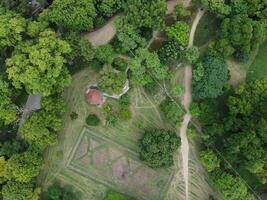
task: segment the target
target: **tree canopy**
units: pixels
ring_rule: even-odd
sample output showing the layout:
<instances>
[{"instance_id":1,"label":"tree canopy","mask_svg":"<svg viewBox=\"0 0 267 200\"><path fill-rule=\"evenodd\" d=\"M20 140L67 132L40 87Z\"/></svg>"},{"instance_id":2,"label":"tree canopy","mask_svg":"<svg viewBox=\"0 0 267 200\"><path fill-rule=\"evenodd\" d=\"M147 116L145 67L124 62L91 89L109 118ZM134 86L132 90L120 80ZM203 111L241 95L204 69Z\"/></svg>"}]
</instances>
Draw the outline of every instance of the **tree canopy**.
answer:
<instances>
[{"instance_id":1,"label":"tree canopy","mask_svg":"<svg viewBox=\"0 0 267 200\"><path fill-rule=\"evenodd\" d=\"M45 96L58 92L63 90L64 87L70 84L71 78L68 72L65 64L67 60L63 57L72 51L68 43L58 38L54 32L50 30L45 31L40 33L40 36L36 40L32 40L24 41L17 45L11 57L6 60L7 69L8 77L11 80L14 87L20 89L23 85L30 94L41 94Z\"/></svg>"},{"instance_id":2,"label":"tree canopy","mask_svg":"<svg viewBox=\"0 0 267 200\"><path fill-rule=\"evenodd\" d=\"M186 22L182 21L179 21L175 23L176 24L170 27L167 27L165 31L169 39L177 41L180 45L186 46L189 40L189 36L190 30L189 26Z\"/></svg>"},{"instance_id":3,"label":"tree canopy","mask_svg":"<svg viewBox=\"0 0 267 200\"><path fill-rule=\"evenodd\" d=\"M96 11L94 4L94 0L78 0L80 1L74 0L54 0L48 13L49 19L50 20L69 29L75 30L79 32L83 31L87 31L91 30L94 26L94 20L97 14Z\"/></svg>"},{"instance_id":4,"label":"tree canopy","mask_svg":"<svg viewBox=\"0 0 267 200\"><path fill-rule=\"evenodd\" d=\"M174 164L173 163L173 155L174 151L176 151L180 144L180 140L177 136L175 132L169 130L159 129L149 129L144 132L143 136L140 140L140 144L139 145L141 149L140 154L140 159L144 161L147 165L153 168L168 167L169 167Z\"/></svg>"},{"instance_id":5,"label":"tree canopy","mask_svg":"<svg viewBox=\"0 0 267 200\"><path fill-rule=\"evenodd\" d=\"M33 184L31 183L23 183L12 181L8 181L7 184L4 185L2 189L2 194L4 199L7 200L32 200L33 194L33 188L32 190Z\"/></svg>"},{"instance_id":6,"label":"tree canopy","mask_svg":"<svg viewBox=\"0 0 267 200\"><path fill-rule=\"evenodd\" d=\"M210 98L214 98L222 94L223 92L223 88L228 78L228 71L226 63L220 58L212 57L208 57L204 58L203 62L202 62L204 70L204 75L198 80L194 80L193 83L193 93L195 98L198 99Z\"/></svg>"}]
</instances>

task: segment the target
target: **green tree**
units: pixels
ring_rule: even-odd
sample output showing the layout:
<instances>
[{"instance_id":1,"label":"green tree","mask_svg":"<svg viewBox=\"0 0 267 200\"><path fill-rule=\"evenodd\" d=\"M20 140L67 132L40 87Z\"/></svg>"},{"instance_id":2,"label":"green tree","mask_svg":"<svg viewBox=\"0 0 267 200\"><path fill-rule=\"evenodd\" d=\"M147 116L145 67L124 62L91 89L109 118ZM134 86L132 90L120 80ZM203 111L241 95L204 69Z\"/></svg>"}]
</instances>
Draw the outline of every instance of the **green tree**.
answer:
<instances>
[{"instance_id":1,"label":"green tree","mask_svg":"<svg viewBox=\"0 0 267 200\"><path fill-rule=\"evenodd\" d=\"M23 33L25 32L26 26L26 20L22 17L10 11L5 10L4 8L0 7L0 49L2 49L6 47L14 47L17 43L23 39Z\"/></svg>"},{"instance_id":2,"label":"green tree","mask_svg":"<svg viewBox=\"0 0 267 200\"><path fill-rule=\"evenodd\" d=\"M175 132L169 130L159 129L149 129L144 132L143 136L140 140L140 159L146 163L149 166L153 168L169 167L173 165L173 153L176 151L180 144L180 140L177 136Z\"/></svg>"},{"instance_id":3,"label":"green tree","mask_svg":"<svg viewBox=\"0 0 267 200\"><path fill-rule=\"evenodd\" d=\"M230 13L231 9L231 7L230 6L226 4L224 0L194 0L194 2L198 4L204 8L216 14L223 15L228 15Z\"/></svg>"},{"instance_id":4,"label":"green tree","mask_svg":"<svg viewBox=\"0 0 267 200\"><path fill-rule=\"evenodd\" d=\"M197 63L196 62L198 59L200 55L199 49L196 47L194 46L190 48L185 51L184 57L185 61L191 64Z\"/></svg>"},{"instance_id":5,"label":"green tree","mask_svg":"<svg viewBox=\"0 0 267 200\"><path fill-rule=\"evenodd\" d=\"M33 194L33 185L30 183L22 183L13 181L9 181L3 186L2 191L3 199L8 200L32 200Z\"/></svg>"},{"instance_id":6,"label":"green tree","mask_svg":"<svg viewBox=\"0 0 267 200\"><path fill-rule=\"evenodd\" d=\"M180 44L176 41L175 41L171 40L173 41L168 41L163 47L159 49L158 53L160 60L163 64L169 64L171 63L179 60L182 59L183 55L183 50L182 52Z\"/></svg>"},{"instance_id":7,"label":"green tree","mask_svg":"<svg viewBox=\"0 0 267 200\"><path fill-rule=\"evenodd\" d=\"M180 45L186 46L189 40L189 35L190 31L189 26L186 22L182 21L177 21L176 24L170 27L167 27L165 31L167 35L168 38L172 40L176 40Z\"/></svg>"},{"instance_id":8,"label":"green tree","mask_svg":"<svg viewBox=\"0 0 267 200\"><path fill-rule=\"evenodd\" d=\"M183 3L178 3L175 8L172 14L172 18L173 16L174 20L178 20L180 18L185 18L190 16L191 14L190 10L189 10L185 7Z\"/></svg>"},{"instance_id":9,"label":"green tree","mask_svg":"<svg viewBox=\"0 0 267 200\"><path fill-rule=\"evenodd\" d=\"M133 51L138 48L143 47L145 47L146 42L145 38L142 37L139 30L135 28L135 26L127 22L124 18L121 17L117 19L115 23L117 33L116 34L118 40L122 49L127 52L129 51Z\"/></svg>"},{"instance_id":10,"label":"green tree","mask_svg":"<svg viewBox=\"0 0 267 200\"><path fill-rule=\"evenodd\" d=\"M5 175L5 171L6 161L4 156L0 156L0 184L1 184L6 181Z\"/></svg>"},{"instance_id":11,"label":"green tree","mask_svg":"<svg viewBox=\"0 0 267 200\"><path fill-rule=\"evenodd\" d=\"M200 160L203 165L208 172L211 172L215 170L215 169L220 167L220 161L215 154L211 149L206 149L208 150L201 151L200 156Z\"/></svg>"},{"instance_id":12,"label":"green tree","mask_svg":"<svg viewBox=\"0 0 267 200\"><path fill-rule=\"evenodd\" d=\"M194 65L193 66L193 80L197 82L201 80L203 78L204 74L204 67L202 63L198 63Z\"/></svg>"},{"instance_id":13,"label":"green tree","mask_svg":"<svg viewBox=\"0 0 267 200\"><path fill-rule=\"evenodd\" d=\"M228 78L228 71L226 63L221 58L209 57L205 57L202 63L204 70L204 76L198 81L194 80L193 85L193 93L195 98L198 99L211 98L215 98L223 93L223 88Z\"/></svg>"},{"instance_id":14,"label":"green tree","mask_svg":"<svg viewBox=\"0 0 267 200\"><path fill-rule=\"evenodd\" d=\"M162 80L168 77L168 72L165 66L163 66L160 62L158 55L155 53L151 53L147 50L141 48L136 51L135 56L135 57L130 59L128 64L130 69L132 73L132 76L135 82L140 85L145 85L152 82L154 78L155 79L158 80Z\"/></svg>"},{"instance_id":15,"label":"green tree","mask_svg":"<svg viewBox=\"0 0 267 200\"><path fill-rule=\"evenodd\" d=\"M114 93L118 94L122 93L124 85L125 85L127 78L124 72L117 72L110 66L105 66L101 72L100 70L100 76L97 81L97 84L100 89L110 94L114 94Z\"/></svg>"},{"instance_id":16,"label":"green tree","mask_svg":"<svg viewBox=\"0 0 267 200\"><path fill-rule=\"evenodd\" d=\"M105 45L102 45L96 48L95 51L95 58L103 64L111 64L113 61L115 57L115 53L113 47L109 44Z\"/></svg>"},{"instance_id":17,"label":"green tree","mask_svg":"<svg viewBox=\"0 0 267 200\"><path fill-rule=\"evenodd\" d=\"M23 125L22 127L21 134L22 138L30 144L41 151L42 151L47 147L50 145L54 145L57 144L57 138L55 134L55 133L50 132L49 127L46 126L46 120L42 113L33 113L26 121Z\"/></svg>"},{"instance_id":18,"label":"green tree","mask_svg":"<svg viewBox=\"0 0 267 200\"><path fill-rule=\"evenodd\" d=\"M177 97L181 96L184 92L184 89L182 85L174 85L173 87L172 85L171 94L173 97Z\"/></svg>"},{"instance_id":19,"label":"green tree","mask_svg":"<svg viewBox=\"0 0 267 200\"><path fill-rule=\"evenodd\" d=\"M129 0L123 5L126 21L138 28L144 27L151 28L155 30L159 30L163 28L164 24L164 20L167 8L166 1L164 0Z\"/></svg>"},{"instance_id":20,"label":"green tree","mask_svg":"<svg viewBox=\"0 0 267 200\"><path fill-rule=\"evenodd\" d=\"M70 84L71 78L69 74L65 65L66 61L64 56L71 52L69 44L62 40L57 38L55 32L47 30L42 32L39 37L35 40L31 40L23 42L16 46L11 58L6 59L8 77L12 82L15 88L21 89L23 85L29 93L34 94L41 94L45 96L58 92L63 90L64 87Z\"/></svg>"},{"instance_id":21,"label":"green tree","mask_svg":"<svg viewBox=\"0 0 267 200\"><path fill-rule=\"evenodd\" d=\"M14 180L23 183L27 183L31 181L32 179L38 175L41 168L42 162L42 158L37 153L29 151L26 152L12 155L12 156L7 162L5 169L5 174L6 178L10 180Z\"/></svg>"},{"instance_id":22,"label":"green tree","mask_svg":"<svg viewBox=\"0 0 267 200\"><path fill-rule=\"evenodd\" d=\"M183 113L181 109L178 104L170 99L165 99L160 105L160 109L164 114L168 122L171 122L177 124L178 126L180 122L183 115Z\"/></svg>"},{"instance_id":23,"label":"green tree","mask_svg":"<svg viewBox=\"0 0 267 200\"><path fill-rule=\"evenodd\" d=\"M8 124L16 120L17 119L17 115L18 113L15 104L13 104L12 99L12 94L13 92L9 86L10 85L6 82L0 79L0 120L4 120L4 124ZM0 77L1 79L1 75Z\"/></svg>"},{"instance_id":24,"label":"green tree","mask_svg":"<svg viewBox=\"0 0 267 200\"><path fill-rule=\"evenodd\" d=\"M95 0L95 5L97 9L98 12L96 13L101 13L102 16L106 17L110 17L116 13L116 12L122 8L123 2L125 0Z\"/></svg>"},{"instance_id":25,"label":"green tree","mask_svg":"<svg viewBox=\"0 0 267 200\"><path fill-rule=\"evenodd\" d=\"M51 9L48 13L49 18L51 21L78 32L91 30L94 26L93 22L97 14L96 15L96 10L94 4L94 0L78 0L80 1L72 0L54 0L53 3L50 8Z\"/></svg>"},{"instance_id":26,"label":"green tree","mask_svg":"<svg viewBox=\"0 0 267 200\"><path fill-rule=\"evenodd\" d=\"M101 121L97 115L93 114L89 114L86 119L86 124L90 126L98 126L101 122Z\"/></svg>"}]
</instances>

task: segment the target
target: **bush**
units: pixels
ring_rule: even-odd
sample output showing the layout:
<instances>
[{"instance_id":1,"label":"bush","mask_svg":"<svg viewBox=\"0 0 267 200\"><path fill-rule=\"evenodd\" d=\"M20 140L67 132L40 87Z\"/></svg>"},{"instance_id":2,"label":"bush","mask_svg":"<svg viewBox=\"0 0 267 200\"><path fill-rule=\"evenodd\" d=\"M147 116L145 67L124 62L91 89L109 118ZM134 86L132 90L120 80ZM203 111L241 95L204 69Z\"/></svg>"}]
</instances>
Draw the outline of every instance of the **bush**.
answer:
<instances>
[{"instance_id":1,"label":"bush","mask_svg":"<svg viewBox=\"0 0 267 200\"><path fill-rule=\"evenodd\" d=\"M56 153L56 156L57 160L62 160L64 156L64 154L62 150L58 150Z\"/></svg>"},{"instance_id":2,"label":"bush","mask_svg":"<svg viewBox=\"0 0 267 200\"><path fill-rule=\"evenodd\" d=\"M129 108L124 108L120 110L118 114L118 116L121 120L126 121L130 120L132 118L132 114Z\"/></svg>"},{"instance_id":3,"label":"bush","mask_svg":"<svg viewBox=\"0 0 267 200\"><path fill-rule=\"evenodd\" d=\"M98 116L94 114L89 114L87 118L86 117L86 121L87 125L92 126L98 126L100 123L101 122Z\"/></svg>"},{"instance_id":4,"label":"bush","mask_svg":"<svg viewBox=\"0 0 267 200\"><path fill-rule=\"evenodd\" d=\"M181 122L181 118L183 115L183 113L181 109L178 104L170 99L165 99L160 105L160 109L164 114L166 119L170 122L177 124Z\"/></svg>"},{"instance_id":5,"label":"bush","mask_svg":"<svg viewBox=\"0 0 267 200\"><path fill-rule=\"evenodd\" d=\"M129 197L114 191L109 191L107 194L107 195L104 200L134 200L133 198Z\"/></svg>"},{"instance_id":6,"label":"bush","mask_svg":"<svg viewBox=\"0 0 267 200\"><path fill-rule=\"evenodd\" d=\"M127 94L124 95L120 97L122 98L119 99L119 103L122 107L126 107L130 106L131 102L130 96Z\"/></svg>"},{"instance_id":7,"label":"bush","mask_svg":"<svg viewBox=\"0 0 267 200\"><path fill-rule=\"evenodd\" d=\"M113 126L118 122L118 118L117 113L111 113L107 116L106 120L106 124L108 125L112 125Z\"/></svg>"},{"instance_id":8,"label":"bush","mask_svg":"<svg viewBox=\"0 0 267 200\"><path fill-rule=\"evenodd\" d=\"M126 72L125 71L127 68L127 64L124 60L117 58L115 59L114 59L113 63L113 67L117 70L122 72Z\"/></svg>"},{"instance_id":9,"label":"bush","mask_svg":"<svg viewBox=\"0 0 267 200\"><path fill-rule=\"evenodd\" d=\"M74 112L73 111L70 115L71 120L76 120L78 118L78 114Z\"/></svg>"},{"instance_id":10,"label":"bush","mask_svg":"<svg viewBox=\"0 0 267 200\"><path fill-rule=\"evenodd\" d=\"M141 149L140 154L140 159L144 161L147 165L153 168L169 167L173 165L173 155L174 151L176 151L180 144L180 140L174 131L167 130L161 129L149 129L144 132L143 137L139 140L140 144L139 145Z\"/></svg>"}]
</instances>

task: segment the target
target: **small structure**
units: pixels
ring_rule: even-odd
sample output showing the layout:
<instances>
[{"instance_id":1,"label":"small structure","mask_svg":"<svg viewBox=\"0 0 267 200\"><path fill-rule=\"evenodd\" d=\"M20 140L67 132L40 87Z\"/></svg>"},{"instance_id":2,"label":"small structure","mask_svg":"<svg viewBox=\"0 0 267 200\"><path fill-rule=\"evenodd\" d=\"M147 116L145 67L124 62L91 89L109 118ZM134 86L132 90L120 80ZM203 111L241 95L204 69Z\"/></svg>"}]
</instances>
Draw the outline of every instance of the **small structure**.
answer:
<instances>
[{"instance_id":1,"label":"small structure","mask_svg":"<svg viewBox=\"0 0 267 200\"><path fill-rule=\"evenodd\" d=\"M102 106L105 102L105 98L102 92L96 89L89 88L86 93L86 98L87 102L93 105L97 105Z\"/></svg>"}]
</instances>

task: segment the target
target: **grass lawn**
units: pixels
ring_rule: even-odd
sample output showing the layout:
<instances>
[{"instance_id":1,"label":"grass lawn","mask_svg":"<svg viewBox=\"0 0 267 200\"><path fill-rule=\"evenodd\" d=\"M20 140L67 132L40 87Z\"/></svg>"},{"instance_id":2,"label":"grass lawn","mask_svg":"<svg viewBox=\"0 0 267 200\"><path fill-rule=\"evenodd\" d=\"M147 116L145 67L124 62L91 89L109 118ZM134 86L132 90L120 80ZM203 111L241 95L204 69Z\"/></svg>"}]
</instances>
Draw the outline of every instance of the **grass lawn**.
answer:
<instances>
[{"instance_id":1,"label":"grass lawn","mask_svg":"<svg viewBox=\"0 0 267 200\"><path fill-rule=\"evenodd\" d=\"M247 73L247 79L250 80L260 79L266 77L267 73L267 41L265 41L261 46L259 49L258 53L253 63L251 64Z\"/></svg>"},{"instance_id":2,"label":"grass lawn","mask_svg":"<svg viewBox=\"0 0 267 200\"><path fill-rule=\"evenodd\" d=\"M199 46L199 47L205 45L212 39L216 36L216 30L218 30L218 20L214 15L207 13L201 18L201 19L197 27L196 33L195 34L194 45Z\"/></svg>"}]
</instances>

